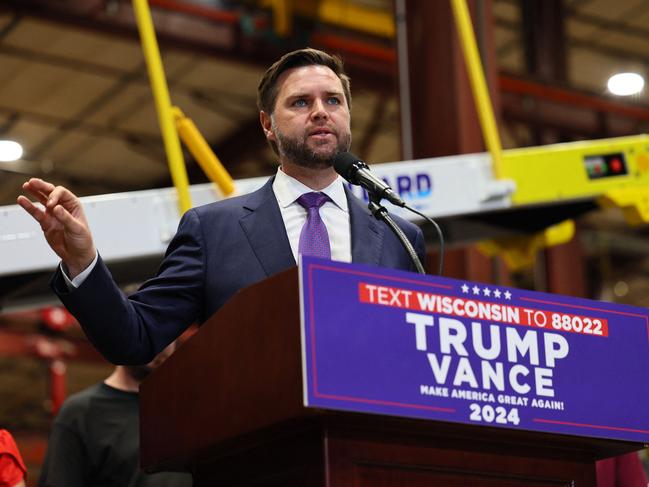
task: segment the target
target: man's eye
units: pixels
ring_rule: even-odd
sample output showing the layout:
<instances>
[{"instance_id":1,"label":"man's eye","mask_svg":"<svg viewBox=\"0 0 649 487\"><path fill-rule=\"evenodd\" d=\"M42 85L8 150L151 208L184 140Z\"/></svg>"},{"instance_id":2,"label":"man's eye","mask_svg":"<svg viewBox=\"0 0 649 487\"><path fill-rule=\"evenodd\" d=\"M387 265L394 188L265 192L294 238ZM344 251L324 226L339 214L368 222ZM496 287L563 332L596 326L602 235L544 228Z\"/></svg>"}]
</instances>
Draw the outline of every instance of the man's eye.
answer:
<instances>
[{"instance_id":1,"label":"man's eye","mask_svg":"<svg viewBox=\"0 0 649 487\"><path fill-rule=\"evenodd\" d=\"M299 107L303 107L307 106L307 104L306 100L302 99L298 99L293 102L293 104L294 106Z\"/></svg>"},{"instance_id":2,"label":"man's eye","mask_svg":"<svg viewBox=\"0 0 649 487\"><path fill-rule=\"evenodd\" d=\"M341 102L339 98L337 97L329 97L327 101L327 103L333 105L337 105L341 104Z\"/></svg>"}]
</instances>

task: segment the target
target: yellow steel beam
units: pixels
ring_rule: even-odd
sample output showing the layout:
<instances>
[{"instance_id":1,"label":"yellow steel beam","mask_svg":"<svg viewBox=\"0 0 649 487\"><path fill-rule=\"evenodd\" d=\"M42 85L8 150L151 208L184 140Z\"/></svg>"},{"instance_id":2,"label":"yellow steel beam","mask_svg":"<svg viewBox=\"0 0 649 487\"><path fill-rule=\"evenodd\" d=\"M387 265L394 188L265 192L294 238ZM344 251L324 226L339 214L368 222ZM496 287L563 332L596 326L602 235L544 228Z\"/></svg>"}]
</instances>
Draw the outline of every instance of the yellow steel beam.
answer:
<instances>
[{"instance_id":1,"label":"yellow steel beam","mask_svg":"<svg viewBox=\"0 0 649 487\"><path fill-rule=\"evenodd\" d=\"M499 179L503 177L502 162L502 148L494 113L487 86L468 9L465 0L451 0L456 25L460 38L466 66L468 72L475 103L486 146L492 156L494 176Z\"/></svg>"},{"instance_id":2,"label":"yellow steel beam","mask_svg":"<svg viewBox=\"0 0 649 487\"><path fill-rule=\"evenodd\" d=\"M273 26L275 31L278 36L285 37L289 36L292 32L293 18L293 8L294 2L291 0L268 0L269 5L273 11Z\"/></svg>"},{"instance_id":3,"label":"yellow steel beam","mask_svg":"<svg viewBox=\"0 0 649 487\"><path fill-rule=\"evenodd\" d=\"M611 190L605 193L597 199L598 204L605 208L620 208L628 224L635 226L641 225L649 223L649 186L615 189Z\"/></svg>"},{"instance_id":4,"label":"yellow steel beam","mask_svg":"<svg viewBox=\"0 0 649 487\"><path fill-rule=\"evenodd\" d=\"M228 196L234 192L235 188L234 182L232 178L205 140L191 119L185 116L183 112L177 107L173 107L173 112L178 132L183 142L194 157L210 180L216 184L223 195Z\"/></svg>"},{"instance_id":5,"label":"yellow steel beam","mask_svg":"<svg viewBox=\"0 0 649 487\"><path fill-rule=\"evenodd\" d=\"M347 0L322 0L317 2L317 15L318 19L324 22L364 32L370 34L387 38L393 38L395 34L395 25L392 11L375 9L355 4ZM307 10L310 2L296 2L296 11Z\"/></svg>"},{"instance_id":6,"label":"yellow steel beam","mask_svg":"<svg viewBox=\"0 0 649 487\"><path fill-rule=\"evenodd\" d=\"M544 230L532 236L497 239L484 241L477 244L477 249L489 257L500 256L508 268L513 271L521 270L532 265L539 250L568 242L574 237L575 227L573 220L566 220Z\"/></svg>"},{"instance_id":7,"label":"yellow steel beam","mask_svg":"<svg viewBox=\"0 0 649 487\"><path fill-rule=\"evenodd\" d=\"M160 127L173 183L178 193L179 210L182 214L192 206L187 175L179 139L175 126L168 89L158 46L147 0L133 0L133 4L148 72L152 89Z\"/></svg>"},{"instance_id":8,"label":"yellow steel beam","mask_svg":"<svg viewBox=\"0 0 649 487\"><path fill-rule=\"evenodd\" d=\"M314 18L320 21L345 28L351 29L373 35L390 39L394 37L395 33L393 11L366 7L353 3L347 0L260 0L260 5L273 11L273 19L275 32L280 36L286 36L291 33L292 23L292 17L294 13L305 17Z\"/></svg>"}]
</instances>

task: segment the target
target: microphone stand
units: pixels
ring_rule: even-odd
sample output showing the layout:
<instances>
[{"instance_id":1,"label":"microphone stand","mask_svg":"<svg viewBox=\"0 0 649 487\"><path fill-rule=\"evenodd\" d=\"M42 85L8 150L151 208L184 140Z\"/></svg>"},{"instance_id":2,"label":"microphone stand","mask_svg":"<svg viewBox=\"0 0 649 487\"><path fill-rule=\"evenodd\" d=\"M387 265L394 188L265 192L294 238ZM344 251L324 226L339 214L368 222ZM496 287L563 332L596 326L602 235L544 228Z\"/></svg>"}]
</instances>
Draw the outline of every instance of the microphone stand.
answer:
<instances>
[{"instance_id":1,"label":"microphone stand","mask_svg":"<svg viewBox=\"0 0 649 487\"><path fill-rule=\"evenodd\" d=\"M374 217L386 223L402 244L416 268L418 273L425 274L425 271L421 262L414 248L399 226L393 220L388 213L387 209L379 204L381 197L376 195L372 192L368 191L369 201L368 208Z\"/></svg>"}]
</instances>

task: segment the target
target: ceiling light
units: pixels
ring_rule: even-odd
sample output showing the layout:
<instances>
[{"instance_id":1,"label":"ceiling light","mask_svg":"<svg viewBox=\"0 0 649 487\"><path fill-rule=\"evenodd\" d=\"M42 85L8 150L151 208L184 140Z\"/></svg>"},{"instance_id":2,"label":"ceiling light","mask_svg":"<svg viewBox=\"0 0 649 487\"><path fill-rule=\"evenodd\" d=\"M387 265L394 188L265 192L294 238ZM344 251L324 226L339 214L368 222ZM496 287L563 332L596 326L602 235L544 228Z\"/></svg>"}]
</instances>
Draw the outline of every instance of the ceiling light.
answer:
<instances>
[{"instance_id":1,"label":"ceiling light","mask_svg":"<svg viewBox=\"0 0 649 487\"><path fill-rule=\"evenodd\" d=\"M14 141L8 140L0 140L0 161L8 162L17 160L21 158L23 154L23 150L22 146L18 143Z\"/></svg>"},{"instance_id":2,"label":"ceiling light","mask_svg":"<svg viewBox=\"0 0 649 487\"><path fill-rule=\"evenodd\" d=\"M636 73L626 72L628 73L619 73L610 77L607 85L610 92L615 95L622 96L628 96L638 94L643 90L644 84L644 80L642 76Z\"/></svg>"}]
</instances>

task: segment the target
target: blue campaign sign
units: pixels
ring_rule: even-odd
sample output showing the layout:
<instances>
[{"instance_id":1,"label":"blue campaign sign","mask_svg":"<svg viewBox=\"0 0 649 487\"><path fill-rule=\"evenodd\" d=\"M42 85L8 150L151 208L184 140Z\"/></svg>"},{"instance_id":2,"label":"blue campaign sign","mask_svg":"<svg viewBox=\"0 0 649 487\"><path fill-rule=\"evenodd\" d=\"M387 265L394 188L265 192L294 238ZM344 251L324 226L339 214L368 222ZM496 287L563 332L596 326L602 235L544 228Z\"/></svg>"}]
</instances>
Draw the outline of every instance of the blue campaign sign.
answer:
<instances>
[{"instance_id":1,"label":"blue campaign sign","mask_svg":"<svg viewBox=\"0 0 649 487\"><path fill-rule=\"evenodd\" d=\"M391 415L649 443L649 379L649 311L633 307L392 270L303 257L300 273L303 349L304 400L305 406Z\"/></svg>"}]
</instances>

